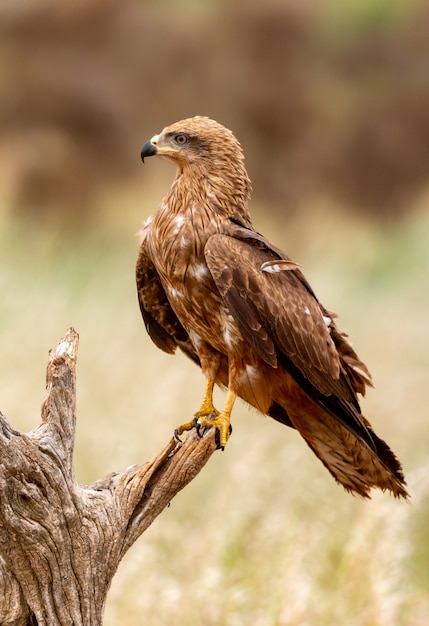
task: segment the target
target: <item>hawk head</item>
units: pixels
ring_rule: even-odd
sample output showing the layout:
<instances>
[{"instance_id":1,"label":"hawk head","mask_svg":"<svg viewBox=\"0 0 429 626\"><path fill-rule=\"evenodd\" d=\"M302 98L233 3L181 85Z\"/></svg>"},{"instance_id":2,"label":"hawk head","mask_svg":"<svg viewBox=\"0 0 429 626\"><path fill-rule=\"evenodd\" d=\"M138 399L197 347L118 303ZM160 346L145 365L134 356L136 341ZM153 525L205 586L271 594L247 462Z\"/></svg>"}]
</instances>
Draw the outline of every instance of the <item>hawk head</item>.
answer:
<instances>
[{"instance_id":1,"label":"hawk head","mask_svg":"<svg viewBox=\"0 0 429 626\"><path fill-rule=\"evenodd\" d=\"M217 122L207 117L196 116L175 123L165 128L144 144L141 153L142 161L146 157L158 155L172 160L182 171L189 168L196 169L204 169L212 175L218 173L227 174L231 177L248 179L247 173L244 166L244 157L240 144L232 132Z\"/></svg>"}]
</instances>

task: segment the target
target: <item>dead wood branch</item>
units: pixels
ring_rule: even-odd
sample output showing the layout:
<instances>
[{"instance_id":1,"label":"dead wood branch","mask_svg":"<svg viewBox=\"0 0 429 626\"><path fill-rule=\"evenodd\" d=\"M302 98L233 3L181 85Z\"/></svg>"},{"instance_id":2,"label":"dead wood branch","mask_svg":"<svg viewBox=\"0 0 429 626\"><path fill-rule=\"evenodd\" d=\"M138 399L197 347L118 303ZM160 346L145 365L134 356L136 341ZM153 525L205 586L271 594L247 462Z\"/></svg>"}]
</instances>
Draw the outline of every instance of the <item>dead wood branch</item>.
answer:
<instances>
[{"instance_id":1,"label":"dead wood branch","mask_svg":"<svg viewBox=\"0 0 429 626\"><path fill-rule=\"evenodd\" d=\"M78 334L70 328L49 357L46 395L42 408L42 423L37 429L27 434L19 433L0 413L0 598L0 625L21 626L33 624L46 626L69 625L96 626L101 624L106 596L113 576L124 554L168 504L175 495L198 474L216 448L213 432L209 431L201 440L193 431L181 445L173 439L150 462L107 476L88 487L79 486L75 480L72 460L75 433L76 379L75 374Z\"/></svg>"}]
</instances>

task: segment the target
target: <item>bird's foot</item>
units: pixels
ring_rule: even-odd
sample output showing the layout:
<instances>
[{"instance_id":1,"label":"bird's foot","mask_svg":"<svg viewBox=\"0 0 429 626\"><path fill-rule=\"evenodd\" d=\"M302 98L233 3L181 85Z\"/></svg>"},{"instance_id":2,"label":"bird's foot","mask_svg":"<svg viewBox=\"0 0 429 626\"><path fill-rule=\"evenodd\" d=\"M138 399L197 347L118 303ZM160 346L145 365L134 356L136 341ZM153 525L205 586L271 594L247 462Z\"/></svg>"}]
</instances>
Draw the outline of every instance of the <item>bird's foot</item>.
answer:
<instances>
[{"instance_id":1,"label":"bird's foot","mask_svg":"<svg viewBox=\"0 0 429 626\"><path fill-rule=\"evenodd\" d=\"M179 426L175 429L174 434L175 438L180 442L181 441L180 436L182 433L196 428L198 435L202 436L200 429L202 425L199 420L202 419L206 419L210 417L214 417L215 418L219 415L219 411L214 407L212 402L209 398L205 397L199 411L196 412L193 419Z\"/></svg>"},{"instance_id":2,"label":"bird's foot","mask_svg":"<svg viewBox=\"0 0 429 626\"><path fill-rule=\"evenodd\" d=\"M232 431L232 427L230 423L230 416L222 412L215 411L208 415L200 415L199 417L197 413L194 421L198 434L206 429L215 427L216 431L216 441L220 449L224 450L226 444Z\"/></svg>"},{"instance_id":3,"label":"bird's foot","mask_svg":"<svg viewBox=\"0 0 429 626\"><path fill-rule=\"evenodd\" d=\"M215 427L216 431L216 436L218 447L224 450L226 444L232 431L232 429L229 416L223 413L221 413L213 407L211 407L212 410L208 413L202 410L197 412L192 420L177 427L174 432L174 436L179 442L181 441L180 436L183 432L196 428L198 434L201 438L205 429Z\"/></svg>"},{"instance_id":4,"label":"bird's foot","mask_svg":"<svg viewBox=\"0 0 429 626\"><path fill-rule=\"evenodd\" d=\"M192 420L187 422L176 427L174 431L174 437L177 441L181 443L183 441L180 437L184 432L192 430L195 426L195 419Z\"/></svg>"}]
</instances>

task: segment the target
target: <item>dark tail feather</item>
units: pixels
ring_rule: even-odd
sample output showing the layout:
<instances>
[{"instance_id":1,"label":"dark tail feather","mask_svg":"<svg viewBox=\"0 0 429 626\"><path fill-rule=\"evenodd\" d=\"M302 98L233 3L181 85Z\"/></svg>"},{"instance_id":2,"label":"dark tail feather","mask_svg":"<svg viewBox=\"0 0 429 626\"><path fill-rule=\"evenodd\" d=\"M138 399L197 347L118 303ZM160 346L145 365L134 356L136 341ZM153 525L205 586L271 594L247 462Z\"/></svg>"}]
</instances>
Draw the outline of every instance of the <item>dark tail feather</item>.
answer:
<instances>
[{"instance_id":1,"label":"dark tail feather","mask_svg":"<svg viewBox=\"0 0 429 626\"><path fill-rule=\"evenodd\" d=\"M402 467L399 461L386 443L375 434L367 421L362 417L371 445L338 422L328 413L305 417L295 415L295 425L286 410L278 403L273 403L267 414L277 421L298 430L308 445L337 481L343 485L346 490L356 493L364 497L370 497L370 488L378 488L391 491L395 497L408 498Z\"/></svg>"},{"instance_id":2,"label":"dark tail feather","mask_svg":"<svg viewBox=\"0 0 429 626\"><path fill-rule=\"evenodd\" d=\"M271 406L267 414L274 419L279 422L292 428L296 428L295 427L290 419L288 414L282 406L275 401Z\"/></svg>"},{"instance_id":3,"label":"dark tail feather","mask_svg":"<svg viewBox=\"0 0 429 626\"><path fill-rule=\"evenodd\" d=\"M405 480L401 464L393 452L389 447L386 442L381 439L370 429L372 440L375 445L378 457L383 464L390 470L393 475L401 484L405 486ZM408 497L407 493L404 488L404 493L399 494Z\"/></svg>"}]
</instances>

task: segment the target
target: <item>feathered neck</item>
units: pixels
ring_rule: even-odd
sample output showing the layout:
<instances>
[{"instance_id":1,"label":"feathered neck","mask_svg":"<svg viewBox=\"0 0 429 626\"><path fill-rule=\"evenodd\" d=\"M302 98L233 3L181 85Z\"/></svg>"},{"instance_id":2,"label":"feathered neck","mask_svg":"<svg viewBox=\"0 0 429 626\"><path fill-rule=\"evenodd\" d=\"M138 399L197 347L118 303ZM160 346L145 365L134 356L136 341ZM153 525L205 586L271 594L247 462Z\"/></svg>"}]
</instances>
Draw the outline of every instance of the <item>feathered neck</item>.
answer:
<instances>
[{"instance_id":1,"label":"feathered neck","mask_svg":"<svg viewBox=\"0 0 429 626\"><path fill-rule=\"evenodd\" d=\"M244 165L244 161L240 149L235 159L215 157L211 156L210 160L203 157L196 162L182 164L178 167L175 179L169 193L170 198L177 195L185 205L195 202L208 208L224 218L235 218L246 224L251 224L250 218L247 207L251 192L251 183ZM230 167L233 161L234 168ZM180 210L176 203L176 208Z\"/></svg>"}]
</instances>

